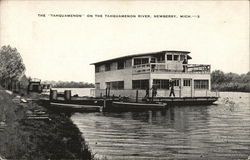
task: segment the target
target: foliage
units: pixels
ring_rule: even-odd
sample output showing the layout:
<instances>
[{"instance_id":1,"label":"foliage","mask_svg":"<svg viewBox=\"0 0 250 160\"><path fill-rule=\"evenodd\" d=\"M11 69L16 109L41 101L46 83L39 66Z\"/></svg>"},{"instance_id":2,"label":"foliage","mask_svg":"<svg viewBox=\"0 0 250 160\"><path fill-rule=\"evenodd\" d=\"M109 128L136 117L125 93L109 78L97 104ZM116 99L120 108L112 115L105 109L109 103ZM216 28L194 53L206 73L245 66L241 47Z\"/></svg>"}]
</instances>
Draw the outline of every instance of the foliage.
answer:
<instances>
[{"instance_id":1,"label":"foliage","mask_svg":"<svg viewBox=\"0 0 250 160\"><path fill-rule=\"evenodd\" d=\"M21 77L24 73L25 69L25 66L23 62L22 58L20 54L17 50L16 48L12 48L12 47L8 45L9 46L5 46L1 47L0 52L0 80L9 79L17 79Z\"/></svg>"},{"instance_id":2,"label":"foliage","mask_svg":"<svg viewBox=\"0 0 250 160\"><path fill-rule=\"evenodd\" d=\"M71 82L65 81L57 81L59 82L53 81L46 81L46 83L52 84L53 87L58 88L93 88L95 87L94 84L85 82L79 82L69 81Z\"/></svg>"},{"instance_id":3,"label":"foliage","mask_svg":"<svg viewBox=\"0 0 250 160\"><path fill-rule=\"evenodd\" d=\"M212 72L211 77L212 89L216 90L225 91L235 91L250 92L250 72L249 72L246 74L242 74L240 75L235 73L229 72L231 73L225 73L219 70L216 70Z\"/></svg>"},{"instance_id":4,"label":"foliage","mask_svg":"<svg viewBox=\"0 0 250 160\"><path fill-rule=\"evenodd\" d=\"M62 113L56 113L46 109L48 104L42 101L34 101L26 103L14 102L12 100L17 98L14 94L8 95L4 90L0 90L0 122L5 121L6 125L0 132L0 155L2 155L7 159L15 160L24 159L73 159L91 159L91 154L86 146L85 148L85 143L78 128L73 124L69 117ZM39 119L33 120L26 117L34 115L37 110L45 112L49 119Z\"/></svg>"}]
</instances>

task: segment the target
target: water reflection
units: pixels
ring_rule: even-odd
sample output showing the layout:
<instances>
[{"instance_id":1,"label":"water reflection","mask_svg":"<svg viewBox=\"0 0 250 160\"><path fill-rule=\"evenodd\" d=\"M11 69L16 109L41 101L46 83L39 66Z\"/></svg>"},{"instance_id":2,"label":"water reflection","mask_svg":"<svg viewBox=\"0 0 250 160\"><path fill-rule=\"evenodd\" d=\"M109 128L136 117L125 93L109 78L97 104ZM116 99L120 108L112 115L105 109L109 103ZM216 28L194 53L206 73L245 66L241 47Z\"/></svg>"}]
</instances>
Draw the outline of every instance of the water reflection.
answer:
<instances>
[{"instance_id":1,"label":"water reflection","mask_svg":"<svg viewBox=\"0 0 250 160\"><path fill-rule=\"evenodd\" d=\"M92 150L98 158L119 159L246 159L250 154L250 116L249 95L240 93L237 95L228 93L220 99L217 105L205 106L180 106L170 107L163 111L128 112L118 113L96 113L76 114L71 118L83 133L83 135L89 143ZM228 100L222 99L229 97Z\"/></svg>"}]
</instances>

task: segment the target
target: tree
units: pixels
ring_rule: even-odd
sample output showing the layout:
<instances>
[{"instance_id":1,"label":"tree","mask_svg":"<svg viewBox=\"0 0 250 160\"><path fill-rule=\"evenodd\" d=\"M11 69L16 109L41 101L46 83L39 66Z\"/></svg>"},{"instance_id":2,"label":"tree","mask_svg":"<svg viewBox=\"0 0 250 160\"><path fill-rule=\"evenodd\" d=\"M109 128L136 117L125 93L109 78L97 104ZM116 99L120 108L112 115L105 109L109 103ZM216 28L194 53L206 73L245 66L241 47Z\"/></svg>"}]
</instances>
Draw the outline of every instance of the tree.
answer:
<instances>
[{"instance_id":1,"label":"tree","mask_svg":"<svg viewBox=\"0 0 250 160\"><path fill-rule=\"evenodd\" d=\"M212 72L211 75L211 82L217 84L223 83L225 80L225 76L224 72L219 70L216 70Z\"/></svg>"},{"instance_id":2,"label":"tree","mask_svg":"<svg viewBox=\"0 0 250 160\"><path fill-rule=\"evenodd\" d=\"M25 71L25 66L23 62L22 58L20 54L17 50L16 48L12 48L9 44L8 46L5 46L1 47L0 52L0 79L2 82L8 80L16 80L23 76Z\"/></svg>"}]
</instances>

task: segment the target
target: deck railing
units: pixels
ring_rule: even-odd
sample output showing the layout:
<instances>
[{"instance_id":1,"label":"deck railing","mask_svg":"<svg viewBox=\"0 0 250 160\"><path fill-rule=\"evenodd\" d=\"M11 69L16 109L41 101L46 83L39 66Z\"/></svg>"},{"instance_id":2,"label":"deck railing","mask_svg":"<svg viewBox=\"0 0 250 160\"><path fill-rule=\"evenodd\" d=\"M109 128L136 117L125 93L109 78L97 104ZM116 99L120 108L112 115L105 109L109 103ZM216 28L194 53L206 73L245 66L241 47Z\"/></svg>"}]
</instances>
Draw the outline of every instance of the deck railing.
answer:
<instances>
[{"instance_id":1,"label":"deck railing","mask_svg":"<svg viewBox=\"0 0 250 160\"><path fill-rule=\"evenodd\" d=\"M182 64L175 64L177 65L173 67L173 64L172 67L169 66L164 63L146 63L148 64L134 65L133 68L133 74L147 73L154 72L161 72L184 73L210 73L210 69L211 67L210 65L198 64L187 64L184 68Z\"/></svg>"},{"instance_id":2,"label":"deck railing","mask_svg":"<svg viewBox=\"0 0 250 160\"><path fill-rule=\"evenodd\" d=\"M146 93L146 89L129 89L117 90L95 89L91 89L90 94L92 96L100 97L108 95L111 97L114 95L116 97L123 96L127 97L132 98L136 97L137 93L135 92L138 92L138 97L141 98L145 97ZM219 92L213 92L209 90L203 89L205 90L195 89L191 90L175 89L174 94L175 92L175 97L219 97ZM157 89L157 93L156 97L169 97L170 93L170 90L164 89ZM151 98L152 94L152 90L149 91L149 95Z\"/></svg>"},{"instance_id":3,"label":"deck railing","mask_svg":"<svg viewBox=\"0 0 250 160\"><path fill-rule=\"evenodd\" d=\"M188 64L187 67L187 72L191 72L206 73L210 73L211 66L210 65L198 64Z\"/></svg>"}]
</instances>

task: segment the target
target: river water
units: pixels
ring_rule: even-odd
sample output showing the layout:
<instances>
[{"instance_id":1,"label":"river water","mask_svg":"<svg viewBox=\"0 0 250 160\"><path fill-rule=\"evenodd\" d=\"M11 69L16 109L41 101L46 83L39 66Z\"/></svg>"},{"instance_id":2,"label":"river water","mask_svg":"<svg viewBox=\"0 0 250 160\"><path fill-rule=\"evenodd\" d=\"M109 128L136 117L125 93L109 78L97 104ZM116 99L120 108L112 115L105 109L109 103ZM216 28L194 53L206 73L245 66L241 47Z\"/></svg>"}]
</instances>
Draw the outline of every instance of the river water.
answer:
<instances>
[{"instance_id":1,"label":"river water","mask_svg":"<svg viewBox=\"0 0 250 160\"><path fill-rule=\"evenodd\" d=\"M116 113L75 113L71 118L79 128L96 158L103 159L112 159L116 160L123 159L146 159L193 159L191 160L200 159L225 160L246 159L250 158L250 93L224 92L220 94L221 98L217 101L215 105L201 106L180 106L170 107L163 111L128 112Z\"/></svg>"}]
</instances>

